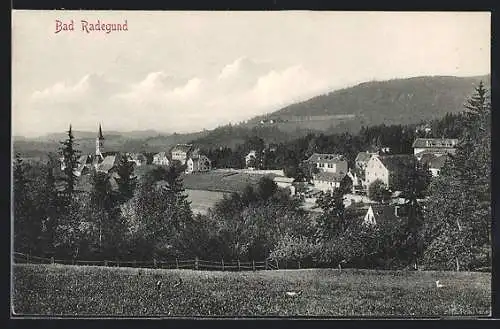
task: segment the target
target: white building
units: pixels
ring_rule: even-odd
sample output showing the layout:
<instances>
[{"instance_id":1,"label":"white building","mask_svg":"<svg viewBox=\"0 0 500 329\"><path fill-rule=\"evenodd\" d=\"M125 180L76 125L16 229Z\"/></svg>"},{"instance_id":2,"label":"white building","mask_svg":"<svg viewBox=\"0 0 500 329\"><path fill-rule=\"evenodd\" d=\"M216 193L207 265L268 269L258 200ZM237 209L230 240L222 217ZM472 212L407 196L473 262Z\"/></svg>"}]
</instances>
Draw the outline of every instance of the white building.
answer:
<instances>
[{"instance_id":1,"label":"white building","mask_svg":"<svg viewBox=\"0 0 500 329\"><path fill-rule=\"evenodd\" d=\"M342 173L346 174L348 170L348 164L344 157L344 156L336 154L321 154L315 153L308 157L310 158L306 161L312 164L322 172L337 173Z\"/></svg>"},{"instance_id":2,"label":"white building","mask_svg":"<svg viewBox=\"0 0 500 329\"><path fill-rule=\"evenodd\" d=\"M435 138L417 138L413 144L414 154L419 161L423 154L432 154L436 155L450 154L454 154L458 143L458 139L449 139L441 138L443 139Z\"/></svg>"},{"instance_id":3,"label":"white building","mask_svg":"<svg viewBox=\"0 0 500 329\"><path fill-rule=\"evenodd\" d=\"M277 185L278 187L289 190L291 195L295 195L296 189L295 191L295 187L292 184L294 180L294 178L285 177L281 176L277 176L273 178L273 180Z\"/></svg>"},{"instance_id":4,"label":"white building","mask_svg":"<svg viewBox=\"0 0 500 329\"><path fill-rule=\"evenodd\" d=\"M187 164L186 173L201 172L205 172L211 170L211 162L209 158L204 155L200 154L196 154L189 158L186 163Z\"/></svg>"},{"instance_id":5,"label":"white building","mask_svg":"<svg viewBox=\"0 0 500 329\"><path fill-rule=\"evenodd\" d=\"M245 167L248 168L253 168L257 167L256 160L257 162L257 153L255 150L251 150L245 157Z\"/></svg>"},{"instance_id":6,"label":"white building","mask_svg":"<svg viewBox=\"0 0 500 329\"><path fill-rule=\"evenodd\" d=\"M176 160L180 162L183 166L186 162L189 156L192 152L196 152L198 150L193 150L193 146L190 144L178 144L172 149L171 153L171 156L172 160Z\"/></svg>"},{"instance_id":7,"label":"white building","mask_svg":"<svg viewBox=\"0 0 500 329\"><path fill-rule=\"evenodd\" d=\"M167 153L165 152L159 152L153 156L153 164L157 165L168 166L170 163L169 158L168 160Z\"/></svg>"},{"instance_id":8,"label":"white building","mask_svg":"<svg viewBox=\"0 0 500 329\"><path fill-rule=\"evenodd\" d=\"M321 172L320 173L313 175L313 179L314 189L319 190L324 192L331 191L335 189L340 187L342 180L346 177L346 173L340 172L341 173Z\"/></svg>"}]
</instances>

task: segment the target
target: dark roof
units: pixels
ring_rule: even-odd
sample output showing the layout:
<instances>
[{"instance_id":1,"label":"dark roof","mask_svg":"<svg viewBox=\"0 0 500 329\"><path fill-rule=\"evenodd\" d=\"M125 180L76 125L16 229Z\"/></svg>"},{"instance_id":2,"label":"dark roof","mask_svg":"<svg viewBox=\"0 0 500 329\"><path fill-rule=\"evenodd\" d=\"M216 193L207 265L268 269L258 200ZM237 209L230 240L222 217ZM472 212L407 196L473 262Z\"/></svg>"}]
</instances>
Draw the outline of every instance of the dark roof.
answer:
<instances>
[{"instance_id":1,"label":"dark roof","mask_svg":"<svg viewBox=\"0 0 500 329\"><path fill-rule=\"evenodd\" d=\"M183 152L187 153L191 151L193 147L193 145L191 144L177 144L172 150L171 152Z\"/></svg>"},{"instance_id":2,"label":"dark roof","mask_svg":"<svg viewBox=\"0 0 500 329\"><path fill-rule=\"evenodd\" d=\"M420 160L422 164L427 164L431 161L436 157L433 153L423 153L421 156Z\"/></svg>"},{"instance_id":3,"label":"dark roof","mask_svg":"<svg viewBox=\"0 0 500 329\"><path fill-rule=\"evenodd\" d=\"M412 155L389 155L387 156L378 156L379 159L389 171L389 172L393 172L398 170L408 162L414 160L414 156Z\"/></svg>"},{"instance_id":4,"label":"dark roof","mask_svg":"<svg viewBox=\"0 0 500 329\"><path fill-rule=\"evenodd\" d=\"M335 173L325 172L321 172L319 173L314 175L314 180L324 181L333 182L340 182L346 175L346 173L341 172Z\"/></svg>"},{"instance_id":5,"label":"dark roof","mask_svg":"<svg viewBox=\"0 0 500 329\"><path fill-rule=\"evenodd\" d=\"M324 154L314 153L309 157L310 158L306 161L315 163L319 162L324 163L337 163L342 161L346 161L343 155L335 154Z\"/></svg>"},{"instance_id":6,"label":"dark roof","mask_svg":"<svg viewBox=\"0 0 500 329\"><path fill-rule=\"evenodd\" d=\"M114 151L111 151L107 152L102 152L102 156L104 157L114 155L119 155L119 152Z\"/></svg>"},{"instance_id":7,"label":"dark roof","mask_svg":"<svg viewBox=\"0 0 500 329\"><path fill-rule=\"evenodd\" d=\"M444 165L446 161L449 157L445 154L441 155L438 155L426 153L424 154L423 154L420 160L422 164L426 164L429 168L434 169L441 169Z\"/></svg>"},{"instance_id":8,"label":"dark roof","mask_svg":"<svg viewBox=\"0 0 500 329\"><path fill-rule=\"evenodd\" d=\"M387 223L392 223L399 220L403 217L404 211L404 206L400 205L378 204L364 204L360 206L356 204L352 204L354 205L349 207L346 210L357 218L362 221L367 213L369 208L372 207L373 212L375 219L376 225ZM396 216L396 207L398 207L399 216Z\"/></svg>"},{"instance_id":9,"label":"dark roof","mask_svg":"<svg viewBox=\"0 0 500 329\"><path fill-rule=\"evenodd\" d=\"M167 152L161 151L163 152L161 152L154 154L154 157L167 157Z\"/></svg>"},{"instance_id":10,"label":"dark roof","mask_svg":"<svg viewBox=\"0 0 500 329\"><path fill-rule=\"evenodd\" d=\"M436 169L441 169L444 165L449 156L446 155L440 155L442 156L438 156L431 160L428 164L429 168Z\"/></svg>"},{"instance_id":11,"label":"dark roof","mask_svg":"<svg viewBox=\"0 0 500 329\"><path fill-rule=\"evenodd\" d=\"M371 158L372 154L368 152L359 152L357 156L356 157L355 161L358 162L367 162Z\"/></svg>"},{"instance_id":12,"label":"dark roof","mask_svg":"<svg viewBox=\"0 0 500 329\"><path fill-rule=\"evenodd\" d=\"M458 144L458 139L449 139L441 138L443 139L435 138L418 138L414 141L413 146L413 148L424 148L428 147L437 148L449 148L456 147L457 142Z\"/></svg>"},{"instance_id":13,"label":"dark roof","mask_svg":"<svg viewBox=\"0 0 500 329\"><path fill-rule=\"evenodd\" d=\"M147 160L146 156L144 154L140 153L131 153L130 156L132 160L139 160L143 161Z\"/></svg>"},{"instance_id":14,"label":"dark roof","mask_svg":"<svg viewBox=\"0 0 500 329\"><path fill-rule=\"evenodd\" d=\"M117 155L108 155L110 156L106 156L102 162L101 162L97 168L97 170L107 172L117 165L119 161L119 156Z\"/></svg>"}]
</instances>

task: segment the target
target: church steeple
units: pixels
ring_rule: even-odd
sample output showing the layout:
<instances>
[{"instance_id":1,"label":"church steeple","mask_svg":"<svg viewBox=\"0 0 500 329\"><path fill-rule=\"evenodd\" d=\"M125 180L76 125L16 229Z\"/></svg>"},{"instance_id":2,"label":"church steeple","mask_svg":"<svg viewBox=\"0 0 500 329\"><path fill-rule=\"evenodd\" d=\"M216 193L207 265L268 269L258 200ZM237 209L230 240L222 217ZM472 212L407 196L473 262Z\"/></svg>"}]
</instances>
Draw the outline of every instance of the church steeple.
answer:
<instances>
[{"instance_id":1,"label":"church steeple","mask_svg":"<svg viewBox=\"0 0 500 329\"><path fill-rule=\"evenodd\" d=\"M103 134L102 133L101 124L99 124L99 128L98 137L99 140L104 140Z\"/></svg>"},{"instance_id":2,"label":"church steeple","mask_svg":"<svg viewBox=\"0 0 500 329\"><path fill-rule=\"evenodd\" d=\"M96 139L96 150L95 154L102 157L103 148L104 138L102 132L101 124L99 124L99 128L98 135Z\"/></svg>"}]
</instances>

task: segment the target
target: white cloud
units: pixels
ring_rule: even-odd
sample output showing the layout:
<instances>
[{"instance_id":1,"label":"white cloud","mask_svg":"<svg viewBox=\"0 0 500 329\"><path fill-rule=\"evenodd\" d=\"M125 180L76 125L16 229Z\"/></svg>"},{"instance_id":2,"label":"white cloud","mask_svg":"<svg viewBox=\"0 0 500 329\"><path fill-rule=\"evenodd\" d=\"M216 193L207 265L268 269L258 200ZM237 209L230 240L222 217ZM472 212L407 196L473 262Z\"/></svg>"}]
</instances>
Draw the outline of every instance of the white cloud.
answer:
<instances>
[{"instance_id":1,"label":"white cloud","mask_svg":"<svg viewBox=\"0 0 500 329\"><path fill-rule=\"evenodd\" d=\"M184 78L158 71L147 74L142 80L130 82L117 82L102 75L88 74L74 84L59 83L33 94L33 111L53 111L58 113L58 123L66 121L83 128L94 127L98 120L111 129L155 129L167 131L187 131L213 127L230 122L236 122L247 119L253 116L278 109L295 101L299 101L325 91L328 86L328 81L318 77L301 65L294 66L283 69L274 69L267 63L259 63L243 57L223 67L219 73L213 76Z\"/></svg>"}]
</instances>

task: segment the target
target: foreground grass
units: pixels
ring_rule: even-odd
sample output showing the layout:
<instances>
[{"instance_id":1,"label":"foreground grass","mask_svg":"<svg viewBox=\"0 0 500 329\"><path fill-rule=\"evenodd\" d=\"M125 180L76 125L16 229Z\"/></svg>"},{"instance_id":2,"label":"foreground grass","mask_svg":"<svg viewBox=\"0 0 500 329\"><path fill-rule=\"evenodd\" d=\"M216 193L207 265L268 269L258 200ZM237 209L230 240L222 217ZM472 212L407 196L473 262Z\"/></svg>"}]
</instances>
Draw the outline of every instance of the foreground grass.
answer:
<instances>
[{"instance_id":1,"label":"foreground grass","mask_svg":"<svg viewBox=\"0 0 500 329\"><path fill-rule=\"evenodd\" d=\"M95 315L178 316L341 316L345 317L360 316L421 316L490 315L491 274L487 273L425 272L372 271L366 270L345 270L341 272L331 269L295 270L249 272L213 272L182 270L129 269L123 268L66 266L62 265L15 265L13 306L15 314L46 315ZM294 297L287 296L286 291L301 291ZM437 289L435 283L438 279L445 287ZM162 280L162 287L158 290L155 283ZM174 286L181 277L182 284Z\"/></svg>"}]
</instances>

